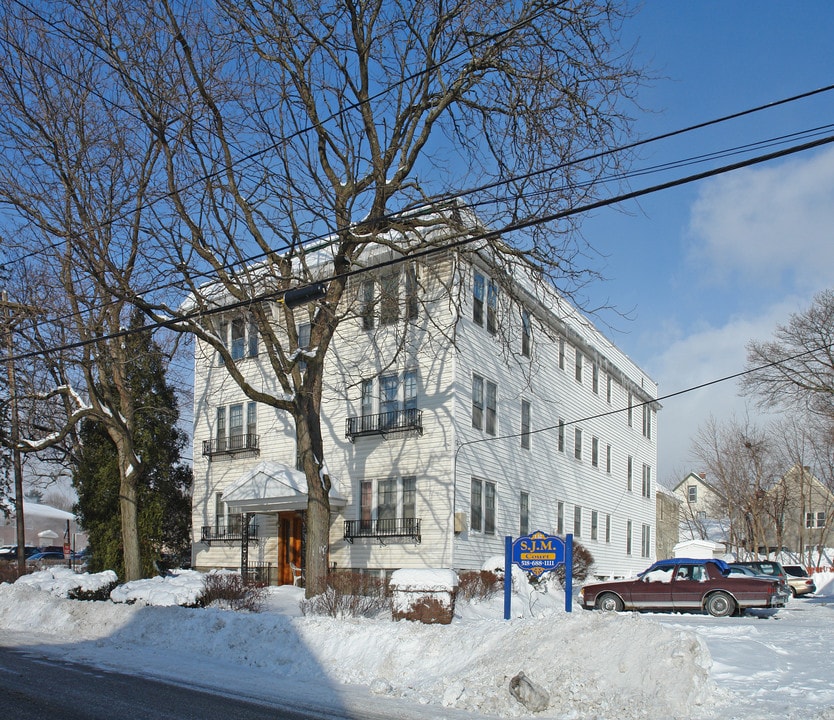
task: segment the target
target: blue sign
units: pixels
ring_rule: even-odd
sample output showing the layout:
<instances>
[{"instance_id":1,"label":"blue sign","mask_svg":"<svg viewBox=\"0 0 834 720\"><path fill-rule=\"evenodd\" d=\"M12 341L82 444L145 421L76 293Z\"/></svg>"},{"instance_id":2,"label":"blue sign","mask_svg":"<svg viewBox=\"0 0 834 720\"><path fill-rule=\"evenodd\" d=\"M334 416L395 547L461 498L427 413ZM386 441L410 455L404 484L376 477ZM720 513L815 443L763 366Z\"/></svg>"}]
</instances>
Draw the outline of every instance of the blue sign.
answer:
<instances>
[{"instance_id":1,"label":"blue sign","mask_svg":"<svg viewBox=\"0 0 834 720\"><path fill-rule=\"evenodd\" d=\"M511 612L512 565L516 565L538 577L544 573L554 570L560 564L565 564L565 608L568 613L572 611L572 590L573 538L572 534L567 534L564 540L557 536L547 535L539 530L529 535L520 537L513 541L509 535L505 537L504 615L509 621Z\"/></svg>"},{"instance_id":2,"label":"blue sign","mask_svg":"<svg viewBox=\"0 0 834 720\"><path fill-rule=\"evenodd\" d=\"M517 538L512 544L511 557L512 563L537 576L554 569L560 564L564 562L565 554L565 542L557 536L549 535L537 531L529 535Z\"/></svg>"}]
</instances>

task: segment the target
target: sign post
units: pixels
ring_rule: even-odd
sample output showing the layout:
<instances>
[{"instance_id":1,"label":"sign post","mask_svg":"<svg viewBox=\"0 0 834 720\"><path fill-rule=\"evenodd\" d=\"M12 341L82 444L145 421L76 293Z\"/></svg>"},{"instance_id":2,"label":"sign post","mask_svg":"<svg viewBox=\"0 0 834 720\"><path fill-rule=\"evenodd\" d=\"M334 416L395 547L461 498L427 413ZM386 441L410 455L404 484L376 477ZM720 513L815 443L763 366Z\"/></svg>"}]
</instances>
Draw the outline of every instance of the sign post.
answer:
<instances>
[{"instance_id":1,"label":"sign post","mask_svg":"<svg viewBox=\"0 0 834 720\"><path fill-rule=\"evenodd\" d=\"M509 620L511 612L512 565L517 565L527 572L531 573L538 577L545 573L553 570L561 564L565 564L565 612L572 612L572 553L573 538L572 534L567 534L564 540L557 536L547 535L539 530L529 535L520 537L513 541L510 535L505 537L504 620Z\"/></svg>"}]
</instances>

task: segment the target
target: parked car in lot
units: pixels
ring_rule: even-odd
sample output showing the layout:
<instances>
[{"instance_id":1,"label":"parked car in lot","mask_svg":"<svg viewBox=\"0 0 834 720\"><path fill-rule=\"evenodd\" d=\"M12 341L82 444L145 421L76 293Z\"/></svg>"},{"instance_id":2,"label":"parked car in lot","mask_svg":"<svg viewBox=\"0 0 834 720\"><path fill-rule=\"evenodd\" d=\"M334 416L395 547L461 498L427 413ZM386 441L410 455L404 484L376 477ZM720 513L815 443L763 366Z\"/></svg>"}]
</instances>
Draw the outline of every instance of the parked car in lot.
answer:
<instances>
[{"instance_id":1,"label":"parked car in lot","mask_svg":"<svg viewBox=\"0 0 834 720\"><path fill-rule=\"evenodd\" d=\"M17 545L7 545L0 548L0 560L12 561L16 561L17 557ZM24 551L25 557L28 558L34 554L40 552L40 548L33 546L25 546Z\"/></svg>"},{"instance_id":2,"label":"parked car in lot","mask_svg":"<svg viewBox=\"0 0 834 720\"><path fill-rule=\"evenodd\" d=\"M778 578L782 584L786 592L790 592L790 588L787 581L787 576L784 569L779 562L772 561L740 561L732 564L733 567L740 566L748 568L758 575L774 577Z\"/></svg>"},{"instance_id":3,"label":"parked car in lot","mask_svg":"<svg viewBox=\"0 0 834 720\"><path fill-rule=\"evenodd\" d=\"M787 576L787 582L790 588L791 593L795 597L816 592L816 587L814 582L804 567L797 565L785 565L783 568Z\"/></svg>"},{"instance_id":4,"label":"parked car in lot","mask_svg":"<svg viewBox=\"0 0 834 720\"><path fill-rule=\"evenodd\" d=\"M63 552L51 551L39 552L34 554L27 558L26 563L28 567L40 568L46 566L60 564L65 560L65 556Z\"/></svg>"},{"instance_id":5,"label":"parked car in lot","mask_svg":"<svg viewBox=\"0 0 834 720\"><path fill-rule=\"evenodd\" d=\"M729 616L751 608L782 608L790 596L778 578L735 576L730 574L729 566L721 560L676 558L657 562L635 578L587 584L580 591L581 603L586 609L656 611L705 612L717 617Z\"/></svg>"}]
</instances>

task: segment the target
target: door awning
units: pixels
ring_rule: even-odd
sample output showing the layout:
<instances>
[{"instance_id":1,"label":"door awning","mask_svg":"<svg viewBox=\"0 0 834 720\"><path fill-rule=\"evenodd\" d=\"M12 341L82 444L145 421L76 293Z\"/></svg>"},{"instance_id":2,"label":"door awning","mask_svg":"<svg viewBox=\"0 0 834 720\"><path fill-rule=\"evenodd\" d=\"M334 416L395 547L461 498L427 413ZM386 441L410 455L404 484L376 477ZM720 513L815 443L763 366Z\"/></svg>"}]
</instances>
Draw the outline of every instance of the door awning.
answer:
<instances>
[{"instance_id":1,"label":"door awning","mask_svg":"<svg viewBox=\"0 0 834 720\"><path fill-rule=\"evenodd\" d=\"M307 506L307 482L304 473L281 463L264 461L249 470L223 492L222 498L231 512L268 512L298 510L304 510ZM331 486L330 497L331 506L341 507L347 503Z\"/></svg>"}]
</instances>

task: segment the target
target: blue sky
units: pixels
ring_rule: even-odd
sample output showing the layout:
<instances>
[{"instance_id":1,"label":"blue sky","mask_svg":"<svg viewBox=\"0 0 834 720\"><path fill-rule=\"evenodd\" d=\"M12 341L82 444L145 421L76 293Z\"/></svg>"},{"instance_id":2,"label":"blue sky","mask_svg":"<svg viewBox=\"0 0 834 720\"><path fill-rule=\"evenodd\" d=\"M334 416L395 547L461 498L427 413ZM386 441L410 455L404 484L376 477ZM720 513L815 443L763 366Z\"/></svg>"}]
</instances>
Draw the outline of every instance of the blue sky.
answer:
<instances>
[{"instance_id":1,"label":"blue sky","mask_svg":"<svg viewBox=\"0 0 834 720\"><path fill-rule=\"evenodd\" d=\"M589 289L590 304L609 303L630 316L626 319L607 312L593 318L598 326L658 382L660 396L743 370L748 340L770 338L776 326L808 307L815 293L834 284L834 145L668 191L663 191L617 207L600 210L584 222L584 236L601 254L605 281ZM643 139L802 93L834 83L834 2L702 2L649 0L624 29L625 42L637 42L637 59L655 78L640 93L639 102L647 111L636 116L635 132ZM834 91L642 149L634 167L650 166L834 123ZM688 471L698 469L690 457L691 439L710 414L719 419L743 416L747 408L753 420L762 413L738 396L736 384L730 382L666 401L659 422L659 480L671 486ZM632 181L634 189L706 169L699 165L666 175L652 175ZM728 164L741 158L730 158L711 165Z\"/></svg>"}]
</instances>

